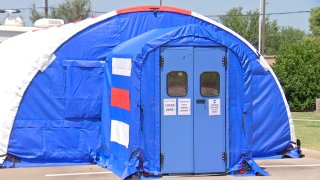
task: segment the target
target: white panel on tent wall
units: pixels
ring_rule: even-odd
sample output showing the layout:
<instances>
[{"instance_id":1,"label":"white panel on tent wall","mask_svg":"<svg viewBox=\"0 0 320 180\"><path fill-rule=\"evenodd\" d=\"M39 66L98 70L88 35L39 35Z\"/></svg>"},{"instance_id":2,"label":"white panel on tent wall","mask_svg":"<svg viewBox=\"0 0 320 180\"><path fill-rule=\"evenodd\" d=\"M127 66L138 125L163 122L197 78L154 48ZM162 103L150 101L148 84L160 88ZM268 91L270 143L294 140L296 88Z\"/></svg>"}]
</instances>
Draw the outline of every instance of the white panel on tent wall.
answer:
<instances>
[{"instance_id":1,"label":"white panel on tent wall","mask_svg":"<svg viewBox=\"0 0 320 180\"><path fill-rule=\"evenodd\" d=\"M128 148L129 142L129 125L120 121L116 120L111 120L111 134L110 141L112 141L120 144Z\"/></svg>"},{"instance_id":2,"label":"white panel on tent wall","mask_svg":"<svg viewBox=\"0 0 320 180\"><path fill-rule=\"evenodd\" d=\"M132 69L131 59L129 58L112 58L112 74L117 75L127 76L131 76L131 67Z\"/></svg>"}]
</instances>

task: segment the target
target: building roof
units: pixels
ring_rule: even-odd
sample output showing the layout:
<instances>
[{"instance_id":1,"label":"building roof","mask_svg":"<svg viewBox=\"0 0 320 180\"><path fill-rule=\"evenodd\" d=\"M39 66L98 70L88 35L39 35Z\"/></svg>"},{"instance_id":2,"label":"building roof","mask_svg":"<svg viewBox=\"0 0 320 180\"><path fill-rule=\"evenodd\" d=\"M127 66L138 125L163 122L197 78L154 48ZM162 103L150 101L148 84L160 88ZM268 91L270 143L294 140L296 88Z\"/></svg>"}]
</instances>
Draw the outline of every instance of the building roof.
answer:
<instances>
[{"instance_id":1,"label":"building roof","mask_svg":"<svg viewBox=\"0 0 320 180\"><path fill-rule=\"evenodd\" d=\"M40 29L41 28L33 27L16 26L8 26L0 25L0 43L6 40L7 39L20 34L30 31L32 31Z\"/></svg>"}]
</instances>

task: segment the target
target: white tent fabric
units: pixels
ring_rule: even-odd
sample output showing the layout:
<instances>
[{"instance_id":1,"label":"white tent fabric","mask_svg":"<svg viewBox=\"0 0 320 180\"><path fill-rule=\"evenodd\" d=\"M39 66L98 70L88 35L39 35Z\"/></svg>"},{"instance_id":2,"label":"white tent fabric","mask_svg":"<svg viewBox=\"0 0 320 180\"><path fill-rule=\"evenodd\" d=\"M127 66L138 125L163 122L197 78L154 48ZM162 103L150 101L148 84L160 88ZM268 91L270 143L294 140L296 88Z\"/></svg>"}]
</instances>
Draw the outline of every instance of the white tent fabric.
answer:
<instances>
[{"instance_id":1,"label":"white tent fabric","mask_svg":"<svg viewBox=\"0 0 320 180\"><path fill-rule=\"evenodd\" d=\"M96 18L90 18L76 23L72 23L59 27L53 27L45 30L41 30L34 32L30 32L11 38L0 45L0 59L2 60L0 68L0 83L1 85L0 92L0 155L5 155L7 151L10 135L19 106L24 93L30 83L38 71L44 71L49 64L55 59L54 52L59 46L77 33L91 25L116 15L116 11L111 12ZM1 156L0 163L1 165L5 159L5 156Z\"/></svg>"},{"instance_id":2,"label":"white tent fabric","mask_svg":"<svg viewBox=\"0 0 320 180\"><path fill-rule=\"evenodd\" d=\"M44 71L55 58L54 53L63 43L79 32L96 23L117 15L116 10L95 18L90 18L76 23L72 23L59 27L55 27L40 31L26 33L10 39L1 44L0 45L0 57L1 61L0 72L0 150L0 155L5 155L7 152L10 135L19 106L20 103L26 89L38 71ZM284 101L286 105L290 126L291 140L295 141L294 129L291 114L284 93L277 78L271 68L262 56L258 62L264 67L266 71L270 71L277 83L282 95ZM244 42L258 55L257 51L249 42L233 31L219 23L196 13L192 12L192 16L196 17L215 25L227 31L240 39ZM0 165L4 162L6 156L0 156Z\"/></svg>"}]
</instances>

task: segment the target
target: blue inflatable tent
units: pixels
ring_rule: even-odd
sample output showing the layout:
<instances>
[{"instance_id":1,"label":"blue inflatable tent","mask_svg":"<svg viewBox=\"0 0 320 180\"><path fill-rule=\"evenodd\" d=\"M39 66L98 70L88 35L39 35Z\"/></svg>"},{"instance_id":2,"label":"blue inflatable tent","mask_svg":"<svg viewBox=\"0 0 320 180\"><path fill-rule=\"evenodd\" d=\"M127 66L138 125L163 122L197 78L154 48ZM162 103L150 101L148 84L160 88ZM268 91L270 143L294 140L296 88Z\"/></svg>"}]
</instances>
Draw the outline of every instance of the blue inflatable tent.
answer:
<instances>
[{"instance_id":1,"label":"blue inflatable tent","mask_svg":"<svg viewBox=\"0 0 320 180\"><path fill-rule=\"evenodd\" d=\"M137 172L144 176L157 176L163 174L190 173L195 174L201 173L268 174L255 164L252 158L269 157L299 157L291 114L283 91L272 69L252 45L236 33L219 23L193 12L171 7L146 6L124 9L86 20L61 26L24 34L0 44L0 59L4 61L1 67L0 112L0 163L4 167L46 166L72 164L97 164L109 168L123 179Z\"/></svg>"}]
</instances>

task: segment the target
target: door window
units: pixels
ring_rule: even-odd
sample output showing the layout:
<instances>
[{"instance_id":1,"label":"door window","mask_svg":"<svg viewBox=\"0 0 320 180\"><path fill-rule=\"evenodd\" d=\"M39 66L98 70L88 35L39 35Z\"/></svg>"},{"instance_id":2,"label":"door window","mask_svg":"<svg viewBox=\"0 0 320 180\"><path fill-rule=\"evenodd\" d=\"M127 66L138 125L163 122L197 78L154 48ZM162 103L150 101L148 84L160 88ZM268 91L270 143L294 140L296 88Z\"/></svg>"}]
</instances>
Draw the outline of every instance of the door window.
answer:
<instances>
[{"instance_id":1,"label":"door window","mask_svg":"<svg viewBox=\"0 0 320 180\"><path fill-rule=\"evenodd\" d=\"M220 92L220 76L218 72L203 72L200 76L200 86L201 95L206 97L215 96L219 96Z\"/></svg>"},{"instance_id":2,"label":"door window","mask_svg":"<svg viewBox=\"0 0 320 180\"><path fill-rule=\"evenodd\" d=\"M187 95L187 91L188 81L187 73L183 71L172 71L167 74L167 92L168 96L177 96L179 97Z\"/></svg>"}]
</instances>

